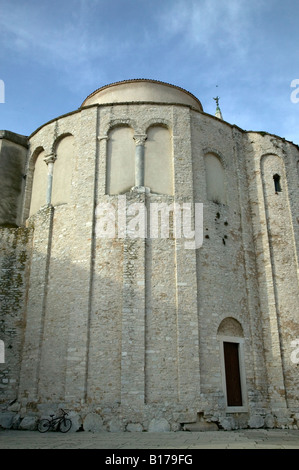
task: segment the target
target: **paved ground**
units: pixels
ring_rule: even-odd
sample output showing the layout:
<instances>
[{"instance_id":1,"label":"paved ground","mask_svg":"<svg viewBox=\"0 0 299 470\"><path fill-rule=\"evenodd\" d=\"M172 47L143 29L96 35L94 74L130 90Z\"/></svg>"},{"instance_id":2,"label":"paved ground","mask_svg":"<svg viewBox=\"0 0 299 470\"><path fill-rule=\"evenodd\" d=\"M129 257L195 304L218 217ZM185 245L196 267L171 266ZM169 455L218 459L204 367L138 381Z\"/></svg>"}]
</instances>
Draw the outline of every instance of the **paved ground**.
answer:
<instances>
[{"instance_id":1,"label":"paved ground","mask_svg":"<svg viewBox=\"0 0 299 470\"><path fill-rule=\"evenodd\" d=\"M196 449L299 449L299 430L271 430L247 429L249 430L227 431L199 432L132 433L102 433L80 432L63 434L59 432L50 432L42 434L37 431L0 430L0 449L97 449L116 450L120 452L125 449L155 449L159 452L172 449L188 449L189 453Z\"/></svg>"}]
</instances>

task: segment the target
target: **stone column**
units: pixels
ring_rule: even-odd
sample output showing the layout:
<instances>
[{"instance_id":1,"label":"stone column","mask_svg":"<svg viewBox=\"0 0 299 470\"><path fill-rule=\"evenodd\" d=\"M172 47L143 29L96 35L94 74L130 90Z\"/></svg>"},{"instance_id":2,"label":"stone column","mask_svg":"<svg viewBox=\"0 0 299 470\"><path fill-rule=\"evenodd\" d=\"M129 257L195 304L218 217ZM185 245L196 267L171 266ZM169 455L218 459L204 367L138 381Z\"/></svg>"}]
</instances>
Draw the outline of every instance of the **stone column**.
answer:
<instances>
[{"instance_id":1,"label":"stone column","mask_svg":"<svg viewBox=\"0 0 299 470\"><path fill-rule=\"evenodd\" d=\"M97 137L98 143L99 165L97 177L97 197L108 194L108 174L110 170L107 160L108 150L108 145L109 137L106 133Z\"/></svg>"},{"instance_id":2,"label":"stone column","mask_svg":"<svg viewBox=\"0 0 299 470\"><path fill-rule=\"evenodd\" d=\"M176 264L176 299L177 321L177 353L178 375L178 392L179 402L190 409L200 405L200 375L199 352L199 334L197 284L196 249L187 249L186 239L176 237L175 242ZM193 204L192 163L191 124L190 110L173 107L173 137L175 202ZM186 181L191 182L186 185Z\"/></svg>"},{"instance_id":3,"label":"stone column","mask_svg":"<svg viewBox=\"0 0 299 470\"><path fill-rule=\"evenodd\" d=\"M45 352L44 334L47 305L49 266L51 255L54 209L51 205L50 207L43 207L34 217L34 232L32 250L32 254L28 284L28 293L26 315L26 328L24 332L24 341L21 368L19 390L19 399L25 402L38 400L40 398L42 359Z\"/></svg>"},{"instance_id":4,"label":"stone column","mask_svg":"<svg viewBox=\"0 0 299 470\"><path fill-rule=\"evenodd\" d=\"M123 293L122 316L122 337L121 344L122 348L121 367L121 399L122 405L137 406L144 405L145 395L145 329L145 238L140 237L136 238L128 234L124 240L123 251ZM126 196L127 212L132 204L139 204L145 208L145 203L146 193L138 191L132 192ZM130 225L131 220L127 222Z\"/></svg>"},{"instance_id":5,"label":"stone column","mask_svg":"<svg viewBox=\"0 0 299 470\"><path fill-rule=\"evenodd\" d=\"M146 134L135 134L134 139L136 144L135 157L135 187L143 187L144 185L144 148L145 142L147 137Z\"/></svg>"},{"instance_id":6,"label":"stone column","mask_svg":"<svg viewBox=\"0 0 299 470\"><path fill-rule=\"evenodd\" d=\"M53 173L54 163L57 158L55 154L51 153L44 158L44 160L48 167L48 178L47 191L47 195L46 204L51 204L52 194Z\"/></svg>"}]
</instances>

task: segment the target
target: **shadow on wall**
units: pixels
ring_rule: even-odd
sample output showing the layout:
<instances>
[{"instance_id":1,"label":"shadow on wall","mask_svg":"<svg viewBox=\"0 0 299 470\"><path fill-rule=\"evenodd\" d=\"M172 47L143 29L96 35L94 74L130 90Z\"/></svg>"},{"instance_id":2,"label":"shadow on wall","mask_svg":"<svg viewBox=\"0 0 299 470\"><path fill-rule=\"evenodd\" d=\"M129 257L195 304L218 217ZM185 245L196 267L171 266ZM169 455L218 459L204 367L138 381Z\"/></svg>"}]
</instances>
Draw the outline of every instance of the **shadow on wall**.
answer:
<instances>
[{"instance_id":1,"label":"shadow on wall","mask_svg":"<svg viewBox=\"0 0 299 470\"><path fill-rule=\"evenodd\" d=\"M0 364L0 369L6 380L2 396L4 401L25 398L41 402L80 401L111 404L120 403L122 398L136 389L144 392L144 401L150 403L177 400L178 390L177 365L177 344L174 261L163 270L159 269L159 255L153 255L153 243L157 252L164 251L168 240L147 241L147 262L151 264L151 274L146 281L146 286L140 284L134 265L140 251L144 250L144 241L128 240L97 240L94 249L94 263L91 267L88 250L82 252L61 232L55 232L55 221L50 258L46 248L47 242L45 237L36 239L43 234L36 229L32 257L29 249L24 260L28 264L21 279L18 273L19 268L12 252L1 257L2 289L5 284L4 273L9 260L12 279L19 278L21 298L14 296L11 300L11 310L1 317L4 338L10 337L10 346L6 353L6 364ZM171 253L174 249L172 240Z\"/></svg>"}]
</instances>

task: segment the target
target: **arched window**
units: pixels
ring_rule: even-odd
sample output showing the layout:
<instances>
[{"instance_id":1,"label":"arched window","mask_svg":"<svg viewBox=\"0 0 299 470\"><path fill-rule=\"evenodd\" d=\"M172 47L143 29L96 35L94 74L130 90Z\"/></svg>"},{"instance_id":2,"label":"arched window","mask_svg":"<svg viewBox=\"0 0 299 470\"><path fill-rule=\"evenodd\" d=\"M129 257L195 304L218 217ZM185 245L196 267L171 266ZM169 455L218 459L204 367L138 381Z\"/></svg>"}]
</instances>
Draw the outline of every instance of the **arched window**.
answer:
<instances>
[{"instance_id":1,"label":"arched window","mask_svg":"<svg viewBox=\"0 0 299 470\"><path fill-rule=\"evenodd\" d=\"M45 151L41 148L37 153L37 157L33 157L35 160L33 174L33 180L31 196L30 211L30 216L36 213L40 208L46 204L47 184L47 166L44 161L45 155Z\"/></svg>"},{"instance_id":2,"label":"arched window","mask_svg":"<svg viewBox=\"0 0 299 470\"><path fill-rule=\"evenodd\" d=\"M226 195L225 178L225 174L223 166L221 160L215 154L209 153L205 155L206 184L207 199L215 203L220 204L226 204L227 200Z\"/></svg>"},{"instance_id":3,"label":"arched window","mask_svg":"<svg viewBox=\"0 0 299 470\"><path fill-rule=\"evenodd\" d=\"M56 205L70 202L71 192L72 170L73 166L74 144L73 146L74 138L72 135L67 135L67 136L60 138L58 142L55 147L55 152L56 158L53 169L52 205Z\"/></svg>"},{"instance_id":4,"label":"arched window","mask_svg":"<svg viewBox=\"0 0 299 470\"><path fill-rule=\"evenodd\" d=\"M108 137L107 158L106 181L106 193L111 195L116 194L120 194L130 190L135 185L135 151L134 132L132 128L128 126L119 126L110 130Z\"/></svg>"},{"instance_id":5,"label":"arched window","mask_svg":"<svg viewBox=\"0 0 299 470\"><path fill-rule=\"evenodd\" d=\"M144 164L145 168L145 177L144 175L145 186L149 187L153 193L173 195L173 167L172 148L171 135L169 130L167 127L160 125L152 125L147 131L147 138L145 144L145 160Z\"/></svg>"}]
</instances>

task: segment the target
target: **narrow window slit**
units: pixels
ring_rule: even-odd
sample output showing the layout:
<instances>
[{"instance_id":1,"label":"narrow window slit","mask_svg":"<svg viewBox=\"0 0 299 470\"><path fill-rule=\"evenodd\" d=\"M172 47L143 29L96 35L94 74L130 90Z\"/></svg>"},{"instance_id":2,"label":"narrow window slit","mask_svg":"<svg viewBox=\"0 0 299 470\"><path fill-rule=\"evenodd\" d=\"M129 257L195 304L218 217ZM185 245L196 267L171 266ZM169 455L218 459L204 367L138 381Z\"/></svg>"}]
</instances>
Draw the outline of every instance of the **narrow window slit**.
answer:
<instances>
[{"instance_id":1,"label":"narrow window slit","mask_svg":"<svg viewBox=\"0 0 299 470\"><path fill-rule=\"evenodd\" d=\"M275 193L281 192L282 191L280 181L280 175L276 174L273 176L275 191Z\"/></svg>"}]
</instances>

